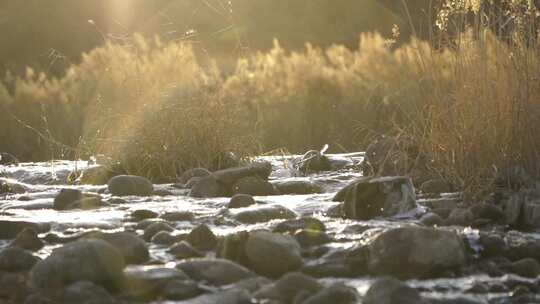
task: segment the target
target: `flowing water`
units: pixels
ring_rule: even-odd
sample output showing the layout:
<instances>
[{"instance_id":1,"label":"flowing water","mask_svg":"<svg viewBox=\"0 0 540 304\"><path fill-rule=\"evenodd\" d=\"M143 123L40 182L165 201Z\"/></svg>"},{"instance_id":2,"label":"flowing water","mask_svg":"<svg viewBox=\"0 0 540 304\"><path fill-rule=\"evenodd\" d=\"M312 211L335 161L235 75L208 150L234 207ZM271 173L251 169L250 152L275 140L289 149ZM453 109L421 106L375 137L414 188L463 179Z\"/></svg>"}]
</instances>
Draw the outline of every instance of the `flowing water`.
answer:
<instances>
[{"instance_id":1,"label":"flowing water","mask_svg":"<svg viewBox=\"0 0 540 304\"><path fill-rule=\"evenodd\" d=\"M16 166L0 166L0 174L19 183L27 189L26 193L0 196L0 220L19 220L51 224L51 232L61 237L66 237L93 230L112 232L133 229L135 223L128 220L133 211L141 209L151 210L160 214L168 212L189 211L195 215L195 221L176 222L176 234L188 233L194 227L202 223L207 224L216 235L225 235L237 231L270 228L280 220L250 225L240 225L224 215L229 198L197 199L188 196L189 190L175 188L170 184L155 185L156 189L169 191L173 195L144 197L122 197L127 203L111 205L95 210L79 210L57 211L53 209L53 199L61 188L75 188L87 192L100 193L105 201L111 197L107 192L107 186L67 185L63 182L72 170L84 168L89 166L86 161L55 161L40 163L22 163ZM270 161L273 167L271 181L302 180L315 181L323 185L325 192L321 194L256 197L256 200L269 205L282 205L294 211L299 215L308 215L318 218L326 225L328 233L334 241L329 247L339 250L353 246L357 243L368 240L375 232L393 227L397 227L417 222L416 213L423 213L422 207L410 214L394 219L360 221L329 217L325 215L326 210L338 203L332 202L332 198L336 192L348 183L361 175L355 167L362 159L362 153L331 155L334 159L340 159L348 169L311 175L307 177L295 177L289 167L291 157L260 157L261 160ZM499 282L515 281L533 285L535 280L509 275L494 278L483 274L466 277L425 280L409 280L409 284L418 289L425 295L432 298L447 298L464 297L487 303L505 303L503 299L512 297L511 292L491 293L475 293L473 287L482 282L492 284ZM360 294L364 294L374 278L368 277L357 278L322 278L323 282L342 281L358 290ZM153 244L149 244L152 257L163 262L173 262L174 258L166 252L167 247ZM454 227L467 236L473 249L478 231L470 228ZM45 258L59 244L48 244L36 254ZM540 238L539 234L532 233L528 234L522 233L523 237ZM7 241L0 241L0 247L6 246Z\"/></svg>"}]
</instances>

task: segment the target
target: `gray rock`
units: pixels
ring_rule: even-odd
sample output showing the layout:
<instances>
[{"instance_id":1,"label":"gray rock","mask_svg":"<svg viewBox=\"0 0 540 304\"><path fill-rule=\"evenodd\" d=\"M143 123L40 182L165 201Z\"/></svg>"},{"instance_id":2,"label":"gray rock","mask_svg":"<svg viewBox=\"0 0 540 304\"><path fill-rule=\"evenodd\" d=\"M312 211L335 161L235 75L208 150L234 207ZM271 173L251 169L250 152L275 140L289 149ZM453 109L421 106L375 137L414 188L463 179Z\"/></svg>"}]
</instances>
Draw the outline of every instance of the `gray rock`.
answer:
<instances>
[{"instance_id":1,"label":"gray rock","mask_svg":"<svg viewBox=\"0 0 540 304\"><path fill-rule=\"evenodd\" d=\"M315 182L309 181L283 181L281 182L277 182L273 183L279 192L279 193L283 195L296 194L300 195L320 193L324 192L322 186Z\"/></svg>"},{"instance_id":2,"label":"gray rock","mask_svg":"<svg viewBox=\"0 0 540 304\"><path fill-rule=\"evenodd\" d=\"M15 247L9 247L0 251L0 271L6 271L10 272L25 271L30 270L40 259L34 255L30 252L21 248Z\"/></svg>"},{"instance_id":3,"label":"gray rock","mask_svg":"<svg viewBox=\"0 0 540 304\"><path fill-rule=\"evenodd\" d=\"M310 150L304 154L301 158L293 161L296 167L299 171L304 173L326 171L330 171L332 168L331 164L328 158L319 151L314 150Z\"/></svg>"},{"instance_id":4,"label":"gray rock","mask_svg":"<svg viewBox=\"0 0 540 304\"><path fill-rule=\"evenodd\" d=\"M83 240L67 244L62 247L56 249L45 259L37 263L33 268L31 274L31 281L34 287L44 290L70 284L79 281L86 280L107 287L116 287L122 276L122 271L124 267L124 260L121 253L113 246L102 240L92 239L90 240Z\"/></svg>"},{"instance_id":5,"label":"gray rock","mask_svg":"<svg viewBox=\"0 0 540 304\"><path fill-rule=\"evenodd\" d=\"M175 258L180 259L185 259L203 257L204 255L199 251L191 246L188 242L184 241L179 242L173 245L168 249L168 253L169 253L175 256Z\"/></svg>"},{"instance_id":6,"label":"gray rock","mask_svg":"<svg viewBox=\"0 0 540 304\"><path fill-rule=\"evenodd\" d=\"M159 216L158 215L156 212L149 210L143 209L139 209L141 210L136 210L131 213L131 218L132 218L136 221L141 221L145 219L155 218Z\"/></svg>"},{"instance_id":7,"label":"gray rock","mask_svg":"<svg viewBox=\"0 0 540 304\"><path fill-rule=\"evenodd\" d=\"M340 283L336 283L319 291L319 292L309 297L300 303L305 304L323 304L332 303L349 304L353 304L358 303L359 297L358 293L355 289Z\"/></svg>"},{"instance_id":8,"label":"gray rock","mask_svg":"<svg viewBox=\"0 0 540 304\"><path fill-rule=\"evenodd\" d=\"M227 259L235 262L245 266L249 266L249 261L246 255L245 246L247 240L249 236L249 233L245 231L241 231L233 234L229 234L219 240L216 252L217 257Z\"/></svg>"},{"instance_id":9,"label":"gray rock","mask_svg":"<svg viewBox=\"0 0 540 304\"><path fill-rule=\"evenodd\" d=\"M333 240L323 231L307 229L303 229L295 232L294 235L295 238L302 247L306 247L322 245L330 242Z\"/></svg>"},{"instance_id":10,"label":"gray rock","mask_svg":"<svg viewBox=\"0 0 540 304\"><path fill-rule=\"evenodd\" d=\"M304 274L296 272L288 273L272 284L263 287L253 295L257 299L266 299L280 301L283 303L291 303L301 291L307 291L310 295L315 294L323 289L323 286L315 279Z\"/></svg>"},{"instance_id":11,"label":"gray rock","mask_svg":"<svg viewBox=\"0 0 540 304\"><path fill-rule=\"evenodd\" d=\"M434 226L438 226L442 225L443 221L443 220L438 214L432 213L426 213L420 218L420 222L426 226L430 227Z\"/></svg>"},{"instance_id":12,"label":"gray rock","mask_svg":"<svg viewBox=\"0 0 540 304\"><path fill-rule=\"evenodd\" d=\"M14 240L10 244L11 247L17 247L28 250L32 251L36 251L40 249L44 246L43 242L40 240L35 230L29 228L25 228L20 232L19 232Z\"/></svg>"},{"instance_id":13,"label":"gray rock","mask_svg":"<svg viewBox=\"0 0 540 304\"><path fill-rule=\"evenodd\" d=\"M228 208L232 209L233 208L241 208L248 207L252 205L256 204L256 202L253 197L252 195L246 194L235 194L231 199L228 205Z\"/></svg>"},{"instance_id":14,"label":"gray rock","mask_svg":"<svg viewBox=\"0 0 540 304\"><path fill-rule=\"evenodd\" d=\"M213 175L220 183L228 187L232 187L236 182L243 178L248 177L253 177L257 176L263 180L267 180L271 173L272 169L271 164L267 162L263 162L259 163L253 163L247 166L227 169L214 172Z\"/></svg>"},{"instance_id":15,"label":"gray rock","mask_svg":"<svg viewBox=\"0 0 540 304\"><path fill-rule=\"evenodd\" d=\"M280 223L274 227L273 232L282 233L288 232L293 233L297 231L297 230L306 229L318 231L322 231L323 232L327 230L323 222L313 217L300 217L302 218L286 220Z\"/></svg>"},{"instance_id":16,"label":"gray rock","mask_svg":"<svg viewBox=\"0 0 540 304\"><path fill-rule=\"evenodd\" d=\"M530 278L535 278L539 276L540 274L540 263L536 260L532 258L526 258L512 263L509 268L511 272L520 276Z\"/></svg>"},{"instance_id":17,"label":"gray rock","mask_svg":"<svg viewBox=\"0 0 540 304\"><path fill-rule=\"evenodd\" d=\"M288 272L297 270L302 266L302 259L300 253L300 245L293 237L264 231L251 232L246 242L245 249L246 255L249 260L251 266L257 273L271 277L278 277Z\"/></svg>"},{"instance_id":18,"label":"gray rock","mask_svg":"<svg viewBox=\"0 0 540 304\"><path fill-rule=\"evenodd\" d=\"M249 293L245 290L231 289L232 290L217 291L219 292L208 294L204 294L198 297L189 300L184 302L186 304L217 304L215 303L224 304L254 304Z\"/></svg>"},{"instance_id":19,"label":"gray rock","mask_svg":"<svg viewBox=\"0 0 540 304\"><path fill-rule=\"evenodd\" d=\"M153 244L162 245L170 245L178 241L178 238L167 231L161 231L157 233L150 239Z\"/></svg>"},{"instance_id":20,"label":"gray rock","mask_svg":"<svg viewBox=\"0 0 540 304\"><path fill-rule=\"evenodd\" d=\"M119 175L112 178L108 181L108 188L111 194L117 196L126 196L130 195L143 196L149 196L153 194L154 189L153 185L150 180L143 177L130 175Z\"/></svg>"},{"instance_id":21,"label":"gray rock","mask_svg":"<svg viewBox=\"0 0 540 304\"><path fill-rule=\"evenodd\" d=\"M191 259L179 262L176 267L181 270L191 278L197 281L204 281L212 285L219 286L228 285L244 279L257 277L254 273L244 267L229 260L221 259L202 258L200 259Z\"/></svg>"},{"instance_id":22,"label":"gray rock","mask_svg":"<svg viewBox=\"0 0 540 304\"><path fill-rule=\"evenodd\" d=\"M186 241L196 248L200 250L206 251L211 250L215 247L217 243L217 239L214 233L210 229L207 225L201 224L190 231L186 238Z\"/></svg>"},{"instance_id":23,"label":"gray rock","mask_svg":"<svg viewBox=\"0 0 540 304\"><path fill-rule=\"evenodd\" d=\"M160 218L164 220L173 222L182 221L192 221L196 218L195 217L193 213L188 211L178 211L174 212L167 212L161 215Z\"/></svg>"},{"instance_id":24,"label":"gray rock","mask_svg":"<svg viewBox=\"0 0 540 304\"><path fill-rule=\"evenodd\" d=\"M116 302L111 295L101 286L97 285L92 282L86 281L79 281L65 287L64 292L62 298L62 303L69 304L112 304Z\"/></svg>"},{"instance_id":25,"label":"gray rock","mask_svg":"<svg viewBox=\"0 0 540 304\"><path fill-rule=\"evenodd\" d=\"M234 218L241 223L250 224L258 223L262 222L266 222L277 219L291 219L296 217L296 213L290 209L277 205L272 206L259 206L245 210L241 211L234 215Z\"/></svg>"},{"instance_id":26,"label":"gray rock","mask_svg":"<svg viewBox=\"0 0 540 304\"><path fill-rule=\"evenodd\" d=\"M198 177L200 178L210 176L212 173L208 170L204 168L194 168L186 171L178 178L178 182L182 184L186 184L188 181L194 177Z\"/></svg>"},{"instance_id":27,"label":"gray rock","mask_svg":"<svg viewBox=\"0 0 540 304\"><path fill-rule=\"evenodd\" d=\"M84 197L82 191L75 189L61 189L59 193L55 197L53 205L54 205L54 209L59 210L65 210L70 205L74 202L83 198Z\"/></svg>"},{"instance_id":28,"label":"gray rock","mask_svg":"<svg viewBox=\"0 0 540 304\"><path fill-rule=\"evenodd\" d=\"M184 300L192 298L198 296L204 292L198 285L197 283L191 280L172 280L166 284L166 285L163 289L163 295L166 299L173 300Z\"/></svg>"},{"instance_id":29,"label":"gray rock","mask_svg":"<svg viewBox=\"0 0 540 304\"><path fill-rule=\"evenodd\" d=\"M49 231L51 228L50 224L44 223L33 223L22 221L0 220L0 239L14 239L17 235L26 228L31 229L39 233L43 233Z\"/></svg>"},{"instance_id":30,"label":"gray rock","mask_svg":"<svg viewBox=\"0 0 540 304\"><path fill-rule=\"evenodd\" d=\"M377 280L371 285L363 299L363 304L420 304L424 303L427 304L427 302L423 300L418 291L410 287L406 284L398 280L391 278L383 278Z\"/></svg>"},{"instance_id":31,"label":"gray rock","mask_svg":"<svg viewBox=\"0 0 540 304\"><path fill-rule=\"evenodd\" d=\"M65 208L69 210L76 209L80 209L87 210L96 209L104 206L104 204L100 197L87 197L80 199L70 204Z\"/></svg>"},{"instance_id":32,"label":"gray rock","mask_svg":"<svg viewBox=\"0 0 540 304\"><path fill-rule=\"evenodd\" d=\"M154 299L158 296L168 283L177 280L189 280L189 278L183 271L176 269L157 265L155 266L130 266L125 269L124 274L124 279L122 289L126 294L133 298L144 300Z\"/></svg>"},{"instance_id":33,"label":"gray rock","mask_svg":"<svg viewBox=\"0 0 540 304\"><path fill-rule=\"evenodd\" d=\"M377 236L368 246L368 261L367 266L370 272L379 275L390 275L402 278L419 278L436 276L440 271L458 269L464 266L466 261L466 254L464 245L462 240L455 232L438 229L410 226L387 230Z\"/></svg>"},{"instance_id":34,"label":"gray rock","mask_svg":"<svg viewBox=\"0 0 540 304\"><path fill-rule=\"evenodd\" d=\"M280 194L279 193L276 188L272 184L265 180L257 176L251 176L245 177L240 179L233 184L232 189L232 194L247 194L255 196L267 196Z\"/></svg>"},{"instance_id":35,"label":"gray rock","mask_svg":"<svg viewBox=\"0 0 540 304\"><path fill-rule=\"evenodd\" d=\"M122 255L124 259L127 264L140 264L148 261L149 257L149 252L147 247L145 241L137 236L136 234L128 232L104 233L99 232L97 233L93 233L84 237L90 239L101 239L105 241L117 249Z\"/></svg>"},{"instance_id":36,"label":"gray rock","mask_svg":"<svg viewBox=\"0 0 540 304\"><path fill-rule=\"evenodd\" d=\"M447 225L466 226L471 226L474 220L474 215L470 209L468 208L457 208L453 210L445 221L445 224Z\"/></svg>"},{"instance_id":37,"label":"gray rock","mask_svg":"<svg viewBox=\"0 0 540 304\"><path fill-rule=\"evenodd\" d=\"M392 216L409 211L416 208L416 200L414 188L411 181L408 177L383 177L379 178L362 178L348 185L337 194L334 200L343 198L343 192L345 192L343 210L345 217L353 219L368 220L380 216Z\"/></svg>"},{"instance_id":38,"label":"gray rock","mask_svg":"<svg viewBox=\"0 0 540 304\"><path fill-rule=\"evenodd\" d=\"M212 175L198 179L191 188L190 195L192 197L201 198L224 197L228 196L229 190Z\"/></svg>"},{"instance_id":39,"label":"gray rock","mask_svg":"<svg viewBox=\"0 0 540 304\"><path fill-rule=\"evenodd\" d=\"M149 241L151 240L153 236L157 234L159 232L164 231L169 232L174 231L174 228L167 223L158 221L151 224L145 228L144 227L144 232L143 236L144 240Z\"/></svg>"}]
</instances>

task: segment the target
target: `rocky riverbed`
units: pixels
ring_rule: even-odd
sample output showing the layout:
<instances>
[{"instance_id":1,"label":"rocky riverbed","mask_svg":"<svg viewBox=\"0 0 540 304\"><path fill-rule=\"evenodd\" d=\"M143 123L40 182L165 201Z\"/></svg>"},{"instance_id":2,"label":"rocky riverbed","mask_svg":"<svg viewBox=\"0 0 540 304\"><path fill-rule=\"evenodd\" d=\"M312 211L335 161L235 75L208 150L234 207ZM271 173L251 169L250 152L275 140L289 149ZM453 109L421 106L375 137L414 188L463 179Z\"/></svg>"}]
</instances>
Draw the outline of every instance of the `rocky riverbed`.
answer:
<instances>
[{"instance_id":1,"label":"rocky riverbed","mask_svg":"<svg viewBox=\"0 0 540 304\"><path fill-rule=\"evenodd\" d=\"M534 185L525 189L505 191L494 199L464 206L459 193L449 193L434 180L417 186L407 177L364 178L358 168L364 153L327 155L324 163L310 162L315 170L304 170L303 163L293 167L295 157L261 157L249 165L212 172L202 169L190 170L175 183L154 185L144 178L123 175L112 177L99 166L83 161L62 161L0 165L0 303L298 303L540 303L540 226L539 189ZM83 172L76 185L67 182L75 170Z\"/></svg>"}]
</instances>

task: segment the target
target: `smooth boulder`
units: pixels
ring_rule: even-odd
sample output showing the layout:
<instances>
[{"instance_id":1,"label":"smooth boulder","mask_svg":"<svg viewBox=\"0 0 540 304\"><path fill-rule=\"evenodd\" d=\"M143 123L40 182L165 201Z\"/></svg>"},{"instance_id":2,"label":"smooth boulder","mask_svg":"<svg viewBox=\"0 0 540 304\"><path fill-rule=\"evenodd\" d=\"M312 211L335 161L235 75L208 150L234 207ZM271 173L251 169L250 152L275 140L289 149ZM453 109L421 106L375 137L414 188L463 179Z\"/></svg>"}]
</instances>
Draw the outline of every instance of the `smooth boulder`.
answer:
<instances>
[{"instance_id":1,"label":"smooth boulder","mask_svg":"<svg viewBox=\"0 0 540 304\"><path fill-rule=\"evenodd\" d=\"M191 279L199 281L204 281L211 285L220 286L232 284L241 280L256 277L255 273L240 265L228 260L216 258L217 259L207 258L202 258L198 259L191 259L179 262L176 267L181 270L191 278Z\"/></svg>"},{"instance_id":2,"label":"smooth boulder","mask_svg":"<svg viewBox=\"0 0 540 304\"><path fill-rule=\"evenodd\" d=\"M404 213L416 208L416 199L414 187L409 177L396 177L362 178L350 184L341 190L334 198L335 202L344 200L343 209L343 213L346 218L365 220L369 220L380 216L389 217Z\"/></svg>"},{"instance_id":3,"label":"smooth boulder","mask_svg":"<svg viewBox=\"0 0 540 304\"><path fill-rule=\"evenodd\" d=\"M455 232L437 229L413 226L406 226L385 231L376 237L368 246L368 250L367 269L372 273L378 275L390 275L401 278L422 278L435 276L440 273L447 270L455 270L465 265L466 261L466 253L464 244L462 240Z\"/></svg>"},{"instance_id":4,"label":"smooth boulder","mask_svg":"<svg viewBox=\"0 0 540 304\"><path fill-rule=\"evenodd\" d=\"M35 265L31 272L31 281L33 286L42 290L46 290L60 286L64 286L75 282L84 280L92 282L102 286L114 288L118 283L122 277L125 264L122 254L113 246L102 240L92 239L90 240L82 240L64 245L65 246L56 249L46 258Z\"/></svg>"},{"instance_id":5,"label":"smooth boulder","mask_svg":"<svg viewBox=\"0 0 540 304\"><path fill-rule=\"evenodd\" d=\"M298 270L302 264L302 260L300 252L300 246L296 240L291 236L265 231L255 231L250 234L245 245L245 252L252 269L260 274L271 277L278 277L288 272Z\"/></svg>"},{"instance_id":6,"label":"smooth boulder","mask_svg":"<svg viewBox=\"0 0 540 304\"><path fill-rule=\"evenodd\" d=\"M149 179L140 176L128 175L120 175L114 177L109 180L108 184L108 188L111 194L117 196L127 196L131 195L138 196L149 196L153 194L154 189L153 185Z\"/></svg>"}]
</instances>

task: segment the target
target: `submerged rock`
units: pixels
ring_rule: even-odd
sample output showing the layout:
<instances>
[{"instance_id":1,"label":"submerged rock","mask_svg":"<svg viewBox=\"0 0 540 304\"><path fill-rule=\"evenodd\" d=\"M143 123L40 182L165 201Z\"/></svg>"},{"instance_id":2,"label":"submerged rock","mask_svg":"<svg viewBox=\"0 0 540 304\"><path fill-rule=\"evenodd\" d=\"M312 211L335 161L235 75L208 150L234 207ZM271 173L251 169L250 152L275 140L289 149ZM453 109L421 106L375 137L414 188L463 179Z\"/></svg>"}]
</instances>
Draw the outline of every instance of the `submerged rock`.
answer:
<instances>
[{"instance_id":1,"label":"submerged rock","mask_svg":"<svg viewBox=\"0 0 540 304\"><path fill-rule=\"evenodd\" d=\"M390 278L383 278L377 280L371 285L363 299L364 304L427 304L430 302L423 300L419 292L406 284L396 279Z\"/></svg>"},{"instance_id":2,"label":"submerged rock","mask_svg":"<svg viewBox=\"0 0 540 304\"><path fill-rule=\"evenodd\" d=\"M113 246L102 240L93 239L91 240L83 240L67 244L62 247L56 249L45 259L37 263L33 268L31 272L31 281L34 287L43 290L49 290L79 281L89 281L103 286L112 288L117 286L123 274L124 260L121 253Z\"/></svg>"},{"instance_id":3,"label":"submerged rock","mask_svg":"<svg viewBox=\"0 0 540 304\"><path fill-rule=\"evenodd\" d=\"M108 188L111 194L117 196L127 196L131 195L142 196L148 196L152 195L154 190L153 185L149 180L143 177L131 175L119 175L112 178L108 181Z\"/></svg>"},{"instance_id":4,"label":"submerged rock","mask_svg":"<svg viewBox=\"0 0 540 304\"><path fill-rule=\"evenodd\" d=\"M302 259L300 253L300 245L293 237L264 231L251 232L246 242L245 247L246 256L249 260L251 266L257 273L271 277L278 277L288 272L296 270L300 268L302 264Z\"/></svg>"},{"instance_id":5,"label":"submerged rock","mask_svg":"<svg viewBox=\"0 0 540 304\"><path fill-rule=\"evenodd\" d=\"M380 178L362 178L350 184L338 192L334 198L334 201L344 201L343 208L343 213L346 218L368 220L380 216L392 216L409 211L416 208L416 200L414 188L411 180L407 177L382 177Z\"/></svg>"},{"instance_id":6,"label":"submerged rock","mask_svg":"<svg viewBox=\"0 0 540 304\"><path fill-rule=\"evenodd\" d=\"M465 265L466 259L465 247L462 240L455 232L437 229L411 226L387 230L379 235L368 245L367 258L367 268L371 273L379 275L390 275L402 278L422 278L435 276L443 271L459 269Z\"/></svg>"},{"instance_id":7,"label":"submerged rock","mask_svg":"<svg viewBox=\"0 0 540 304\"><path fill-rule=\"evenodd\" d=\"M290 209L277 205L272 206L262 206L238 212L234 217L239 222L247 224L251 224L263 222L267 222L276 219L291 219L296 217L296 213Z\"/></svg>"},{"instance_id":8,"label":"submerged rock","mask_svg":"<svg viewBox=\"0 0 540 304\"><path fill-rule=\"evenodd\" d=\"M309 181L285 181L283 182L275 182L274 184L279 192L284 195L291 194L303 195L307 194L324 193L323 189L321 185L315 182Z\"/></svg>"}]
</instances>

